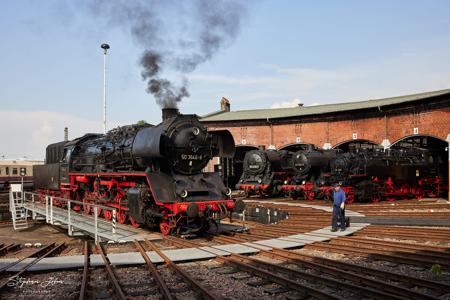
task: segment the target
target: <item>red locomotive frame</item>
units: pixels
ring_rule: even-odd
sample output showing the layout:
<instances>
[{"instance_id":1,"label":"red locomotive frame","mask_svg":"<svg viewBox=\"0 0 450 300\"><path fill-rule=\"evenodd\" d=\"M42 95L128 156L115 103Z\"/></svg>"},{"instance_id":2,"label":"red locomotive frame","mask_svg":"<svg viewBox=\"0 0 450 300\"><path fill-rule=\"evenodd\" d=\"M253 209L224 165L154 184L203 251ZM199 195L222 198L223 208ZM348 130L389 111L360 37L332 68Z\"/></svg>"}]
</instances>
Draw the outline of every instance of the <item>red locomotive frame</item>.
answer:
<instances>
[{"instance_id":1,"label":"red locomotive frame","mask_svg":"<svg viewBox=\"0 0 450 300\"><path fill-rule=\"evenodd\" d=\"M90 204L96 204L116 208L116 218L118 223L125 224L128 220L131 225L136 228L141 226L128 213L129 209L126 204L126 188L135 187L138 183L145 181L152 195L154 195L149 179L145 172L129 172L127 173L118 172L114 173L69 173L70 183L62 183L59 191L43 189L38 190L41 199L48 195L77 200L83 202L83 208L79 205L74 205L72 209L76 211L82 211L86 214L94 213ZM233 199L224 199L190 202L182 202L164 203L159 201L153 197L154 204L159 207L160 213L164 215L159 225L161 231L164 235L168 235L175 228L181 219L187 217L180 214L187 212L188 205L192 203L197 205L200 213L203 213L207 208L214 213L224 213L220 205L224 205L228 210L234 209L235 203ZM84 193L83 197L80 196L80 184L92 184L93 191ZM112 212L108 210L97 209L97 214L108 220L112 219ZM56 205L62 207L66 204L54 199ZM107 191L115 195L112 200L107 195ZM107 189L100 189L100 186Z\"/></svg>"}]
</instances>

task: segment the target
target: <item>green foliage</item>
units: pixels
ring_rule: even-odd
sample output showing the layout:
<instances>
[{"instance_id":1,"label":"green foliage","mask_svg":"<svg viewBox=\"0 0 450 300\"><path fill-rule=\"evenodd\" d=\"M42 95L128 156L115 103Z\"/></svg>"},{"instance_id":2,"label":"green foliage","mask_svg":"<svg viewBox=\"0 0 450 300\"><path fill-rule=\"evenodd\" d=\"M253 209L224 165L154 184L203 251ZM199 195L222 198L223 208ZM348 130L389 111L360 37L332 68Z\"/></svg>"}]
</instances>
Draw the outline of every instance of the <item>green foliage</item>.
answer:
<instances>
[{"instance_id":1,"label":"green foliage","mask_svg":"<svg viewBox=\"0 0 450 300\"><path fill-rule=\"evenodd\" d=\"M438 264L434 264L434 266L433 264L431 270L433 274L433 275L437 277L438 278L440 278L442 275L442 270L440 265Z\"/></svg>"},{"instance_id":2,"label":"green foliage","mask_svg":"<svg viewBox=\"0 0 450 300\"><path fill-rule=\"evenodd\" d=\"M139 122L138 120L136 124L139 125L145 125L148 123L144 120L139 120Z\"/></svg>"}]
</instances>

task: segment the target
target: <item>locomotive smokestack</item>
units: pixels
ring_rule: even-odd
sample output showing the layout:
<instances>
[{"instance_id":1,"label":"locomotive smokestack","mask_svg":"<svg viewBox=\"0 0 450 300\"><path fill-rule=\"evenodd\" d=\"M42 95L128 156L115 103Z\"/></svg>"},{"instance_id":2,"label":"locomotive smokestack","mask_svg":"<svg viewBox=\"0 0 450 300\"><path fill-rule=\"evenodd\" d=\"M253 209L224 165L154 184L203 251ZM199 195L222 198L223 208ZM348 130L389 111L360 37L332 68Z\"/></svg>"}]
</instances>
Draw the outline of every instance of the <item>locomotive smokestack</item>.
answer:
<instances>
[{"instance_id":1,"label":"locomotive smokestack","mask_svg":"<svg viewBox=\"0 0 450 300\"><path fill-rule=\"evenodd\" d=\"M65 127L64 130L64 141L68 141L68 127Z\"/></svg>"},{"instance_id":2,"label":"locomotive smokestack","mask_svg":"<svg viewBox=\"0 0 450 300\"><path fill-rule=\"evenodd\" d=\"M162 120L164 121L169 118L175 117L179 114L179 110L176 108L163 108L162 111Z\"/></svg>"}]
</instances>

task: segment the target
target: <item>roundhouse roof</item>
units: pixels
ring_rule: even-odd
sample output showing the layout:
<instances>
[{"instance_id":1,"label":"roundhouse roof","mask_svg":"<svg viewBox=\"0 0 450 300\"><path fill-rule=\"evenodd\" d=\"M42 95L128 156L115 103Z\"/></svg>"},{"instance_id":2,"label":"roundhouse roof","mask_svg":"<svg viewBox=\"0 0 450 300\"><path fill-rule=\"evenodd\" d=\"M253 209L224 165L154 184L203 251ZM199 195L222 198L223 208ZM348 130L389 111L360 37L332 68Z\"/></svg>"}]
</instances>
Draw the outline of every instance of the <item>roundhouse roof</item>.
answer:
<instances>
[{"instance_id":1,"label":"roundhouse roof","mask_svg":"<svg viewBox=\"0 0 450 300\"><path fill-rule=\"evenodd\" d=\"M285 108L265 109L230 111L219 111L211 113L202 117L201 122L219 122L226 121L249 120L275 119L302 116L350 111L367 109L387 106L417 101L439 96L450 95L450 89L441 90L421 93L394 97L361 101L340 103L311 106L302 106Z\"/></svg>"}]
</instances>

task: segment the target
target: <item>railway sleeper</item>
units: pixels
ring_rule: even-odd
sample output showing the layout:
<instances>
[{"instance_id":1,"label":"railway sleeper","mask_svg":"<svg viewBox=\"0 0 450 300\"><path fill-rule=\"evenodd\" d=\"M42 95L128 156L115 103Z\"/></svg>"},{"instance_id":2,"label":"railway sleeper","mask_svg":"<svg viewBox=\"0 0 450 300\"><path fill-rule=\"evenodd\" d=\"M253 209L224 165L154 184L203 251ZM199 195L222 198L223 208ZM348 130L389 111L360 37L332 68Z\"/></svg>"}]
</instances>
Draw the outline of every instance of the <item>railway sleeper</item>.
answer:
<instances>
[{"instance_id":1,"label":"railway sleeper","mask_svg":"<svg viewBox=\"0 0 450 300\"><path fill-rule=\"evenodd\" d=\"M257 259L238 256L240 260L251 264L255 264L273 272L278 272L288 276L291 278L297 278L305 280L312 283L319 282L333 289L337 289L359 294L375 298L376 299L405 299L404 297L399 295L389 294L374 288L360 286L361 281L358 281L358 285L328 277L321 276L284 266L266 262ZM274 257L275 259L279 259L281 257ZM346 279L349 277L340 277ZM423 297L415 299L424 299ZM233 258L236 255L232 254Z\"/></svg>"},{"instance_id":2,"label":"railway sleeper","mask_svg":"<svg viewBox=\"0 0 450 300\"><path fill-rule=\"evenodd\" d=\"M282 252L266 251L262 251L261 254L268 257L278 259L284 259L287 264L297 265L297 267L308 268L318 272L317 276L323 273L330 275L336 278L343 278L351 282L355 282L358 286L362 285L375 290L382 287L384 291L401 296L407 295L411 299L434 299L425 294L416 292L387 282L386 280L382 281L378 279L371 278L370 276L364 276L360 274L356 274L336 268L305 260L287 255Z\"/></svg>"}]
</instances>

